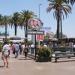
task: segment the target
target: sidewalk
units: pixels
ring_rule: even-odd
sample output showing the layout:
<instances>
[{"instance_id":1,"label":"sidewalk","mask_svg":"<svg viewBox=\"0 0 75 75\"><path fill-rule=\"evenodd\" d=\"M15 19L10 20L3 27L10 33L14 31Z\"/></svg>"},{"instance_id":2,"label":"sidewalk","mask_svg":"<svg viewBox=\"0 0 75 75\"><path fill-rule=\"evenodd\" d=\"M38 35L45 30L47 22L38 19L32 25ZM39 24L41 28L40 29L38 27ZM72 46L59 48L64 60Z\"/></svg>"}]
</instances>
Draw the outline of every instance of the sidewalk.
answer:
<instances>
[{"instance_id":1,"label":"sidewalk","mask_svg":"<svg viewBox=\"0 0 75 75\"><path fill-rule=\"evenodd\" d=\"M10 62L9 67L9 68L0 67L0 75L75 75L75 61L65 62L52 63L50 62L44 62L38 63L40 62L35 62L35 61L29 58L25 59L23 56L19 56L19 58L18 59L12 58L15 56L11 56L9 60L9 64ZM0 66L4 65L3 64L1 58L0 61Z\"/></svg>"}]
</instances>

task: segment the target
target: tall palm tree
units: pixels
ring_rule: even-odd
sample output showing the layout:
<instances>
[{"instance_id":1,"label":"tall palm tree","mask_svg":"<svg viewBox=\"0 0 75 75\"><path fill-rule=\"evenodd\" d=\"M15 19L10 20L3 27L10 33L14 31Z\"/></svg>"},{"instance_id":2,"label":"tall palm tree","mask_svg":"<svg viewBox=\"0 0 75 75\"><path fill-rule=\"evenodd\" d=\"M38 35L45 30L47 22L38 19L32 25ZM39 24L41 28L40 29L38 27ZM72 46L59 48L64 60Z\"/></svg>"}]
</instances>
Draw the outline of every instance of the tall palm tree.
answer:
<instances>
[{"instance_id":1,"label":"tall palm tree","mask_svg":"<svg viewBox=\"0 0 75 75\"><path fill-rule=\"evenodd\" d=\"M5 41L7 41L7 33L8 35L7 30L8 20L8 16L4 15L6 16L3 16L2 24L5 26Z\"/></svg>"},{"instance_id":2,"label":"tall palm tree","mask_svg":"<svg viewBox=\"0 0 75 75\"><path fill-rule=\"evenodd\" d=\"M64 17L65 14L67 18L68 13L71 13L71 9L70 5L66 4L63 0L55 0L51 1L49 0L49 5L47 9L47 12L51 12L51 10L54 10L53 14L56 19L57 23L57 38L59 39L60 38L59 33L60 35L60 32L62 32L62 28L61 28L62 26L62 20ZM61 29L61 31L59 30ZM61 35L62 35L63 34L61 34ZM62 38L62 37L61 36L61 38Z\"/></svg>"},{"instance_id":3,"label":"tall palm tree","mask_svg":"<svg viewBox=\"0 0 75 75\"><path fill-rule=\"evenodd\" d=\"M62 0L65 2L69 4L69 2L72 6L75 2L75 0Z\"/></svg>"},{"instance_id":4,"label":"tall palm tree","mask_svg":"<svg viewBox=\"0 0 75 75\"><path fill-rule=\"evenodd\" d=\"M20 14L17 12L15 12L12 17L12 20L10 20L11 22L14 26L15 32L15 37L17 34L17 27L19 24L19 18Z\"/></svg>"},{"instance_id":5,"label":"tall palm tree","mask_svg":"<svg viewBox=\"0 0 75 75\"><path fill-rule=\"evenodd\" d=\"M0 25L2 25L3 16L0 14Z\"/></svg>"},{"instance_id":6,"label":"tall palm tree","mask_svg":"<svg viewBox=\"0 0 75 75\"><path fill-rule=\"evenodd\" d=\"M27 37L28 25L28 20L34 16L34 13L28 10L24 10L21 12L22 24L23 25L24 25L25 37L25 41L27 44Z\"/></svg>"},{"instance_id":7,"label":"tall palm tree","mask_svg":"<svg viewBox=\"0 0 75 75\"><path fill-rule=\"evenodd\" d=\"M69 4L69 3L73 5L75 2L75 0L61 0L64 1L64 2ZM54 0L47 0L50 1L56 1Z\"/></svg>"}]
</instances>

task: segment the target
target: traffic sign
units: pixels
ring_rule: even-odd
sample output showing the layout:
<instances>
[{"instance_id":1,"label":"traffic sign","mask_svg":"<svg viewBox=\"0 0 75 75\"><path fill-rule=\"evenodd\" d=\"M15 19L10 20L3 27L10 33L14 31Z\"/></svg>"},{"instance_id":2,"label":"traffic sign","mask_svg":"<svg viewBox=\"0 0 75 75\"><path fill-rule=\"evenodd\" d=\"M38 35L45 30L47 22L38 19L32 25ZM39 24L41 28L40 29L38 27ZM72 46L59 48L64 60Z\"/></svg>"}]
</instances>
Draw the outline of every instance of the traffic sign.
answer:
<instances>
[{"instance_id":1,"label":"traffic sign","mask_svg":"<svg viewBox=\"0 0 75 75\"><path fill-rule=\"evenodd\" d=\"M27 34L36 35L34 34L39 35L41 35L39 34L44 35L44 31L28 31Z\"/></svg>"},{"instance_id":2,"label":"traffic sign","mask_svg":"<svg viewBox=\"0 0 75 75\"><path fill-rule=\"evenodd\" d=\"M40 41L44 40L44 35L36 35L36 40Z\"/></svg>"}]
</instances>

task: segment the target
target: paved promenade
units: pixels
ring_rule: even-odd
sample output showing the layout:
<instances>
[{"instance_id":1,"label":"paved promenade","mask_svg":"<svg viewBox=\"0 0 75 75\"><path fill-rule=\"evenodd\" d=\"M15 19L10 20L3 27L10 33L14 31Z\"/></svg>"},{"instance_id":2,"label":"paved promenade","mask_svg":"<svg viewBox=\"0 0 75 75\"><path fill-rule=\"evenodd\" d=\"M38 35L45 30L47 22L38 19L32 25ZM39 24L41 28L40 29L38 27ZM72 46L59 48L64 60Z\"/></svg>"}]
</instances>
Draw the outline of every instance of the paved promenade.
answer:
<instances>
[{"instance_id":1,"label":"paved promenade","mask_svg":"<svg viewBox=\"0 0 75 75\"><path fill-rule=\"evenodd\" d=\"M9 60L10 64L9 63L9 68L6 68L2 67L3 63L1 59L0 60L0 75L75 75L75 60L74 62L75 58L70 60L74 60L72 61L68 61L69 60L63 59L63 61L61 62L55 63L48 62L44 62L42 63L36 62L33 60L29 58L25 59L24 58L23 56L19 56L19 58L17 59L14 58L14 56L11 56ZM67 61L69 62L63 62L65 60Z\"/></svg>"}]
</instances>

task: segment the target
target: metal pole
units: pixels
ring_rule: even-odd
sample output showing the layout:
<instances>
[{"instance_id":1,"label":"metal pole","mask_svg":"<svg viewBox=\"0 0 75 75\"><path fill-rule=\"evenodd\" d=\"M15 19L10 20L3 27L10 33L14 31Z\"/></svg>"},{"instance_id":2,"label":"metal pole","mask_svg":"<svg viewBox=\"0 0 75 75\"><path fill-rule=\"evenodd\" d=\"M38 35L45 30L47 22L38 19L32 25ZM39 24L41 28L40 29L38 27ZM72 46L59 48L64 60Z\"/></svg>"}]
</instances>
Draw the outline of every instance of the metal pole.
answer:
<instances>
[{"instance_id":1,"label":"metal pole","mask_svg":"<svg viewBox=\"0 0 75 75\"><path fill-rule=\"evenodd\" d=\"M39 20L40 18L40 8L41 4L39 4Z\"/></svg>"},{"instance_id":2,"label":"metal pole","mask_svg":"<svg viewBox=\"0 0 75 75\"><path fill-rule=\"evenodd\" d=\"M39 20L40 18L40 8L41 4L39 4ZM40 39L39 41L39 47L40 45ZM39 29L40 31L40 28Z\"/></svg>"},{"instance_id":3,"label":"metal pole","mask_svg":"<svg viewBox=\"0 0 75 75\"><path fill-rule=\"evenodd\" d=\"M26 24L25 35L25 41L27 46L27 36L28 38L27 33L28 29L27 31L28 20L27 19Z\"/></svg>"},{"instance_id":4,"label":"metal pole","mask_svg":"<svg viewBox=\"0 0 75 75\"><path fill-rule=\"evenodd\" d=\"M35 61L36 59L36 53L37 55L36 50L36 33L35 36Z\"/></svg>"}]
</instances>

